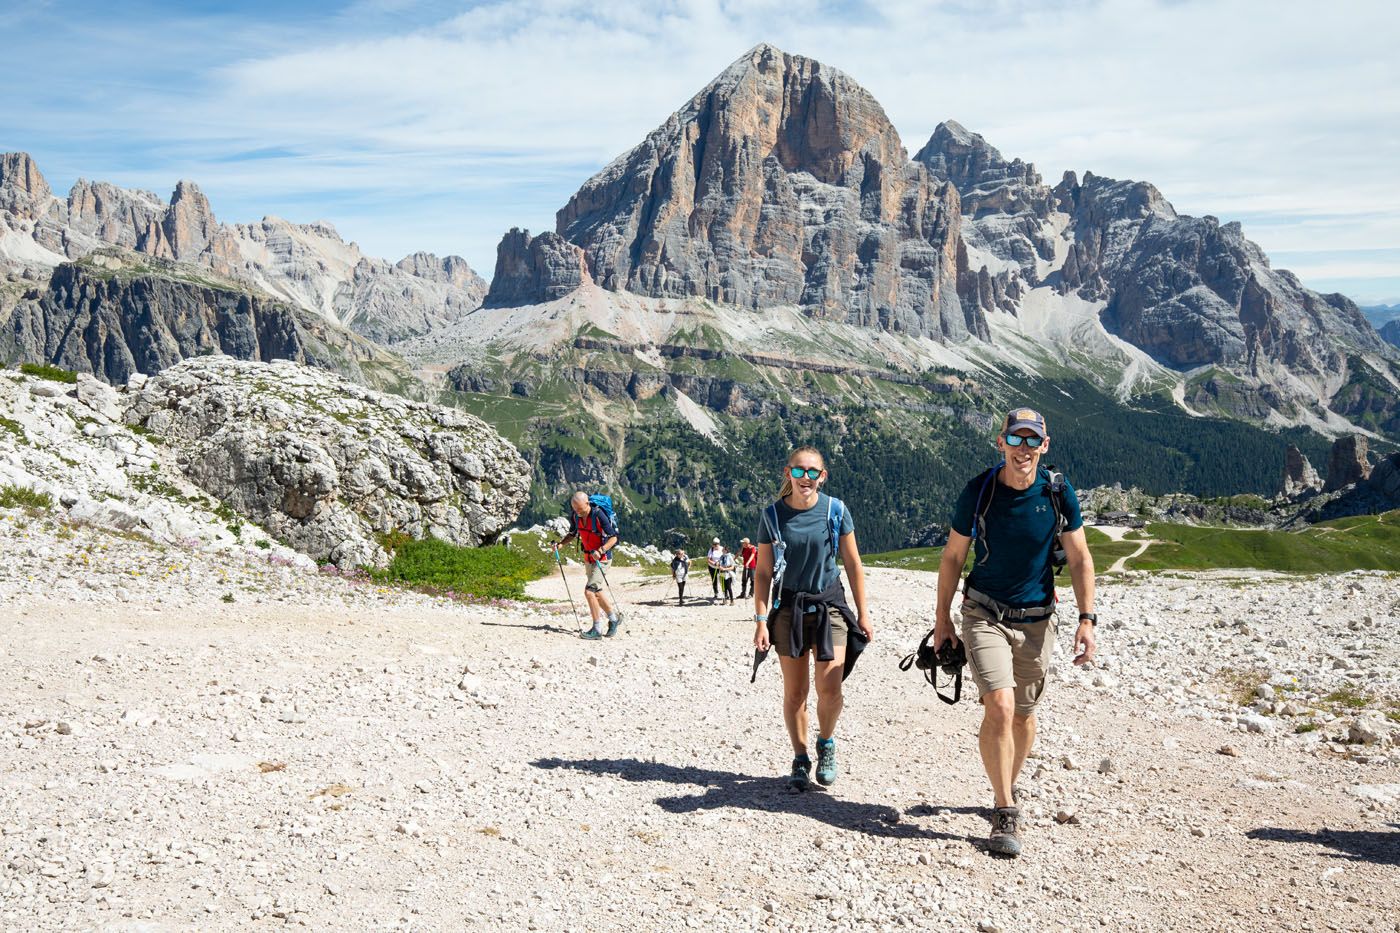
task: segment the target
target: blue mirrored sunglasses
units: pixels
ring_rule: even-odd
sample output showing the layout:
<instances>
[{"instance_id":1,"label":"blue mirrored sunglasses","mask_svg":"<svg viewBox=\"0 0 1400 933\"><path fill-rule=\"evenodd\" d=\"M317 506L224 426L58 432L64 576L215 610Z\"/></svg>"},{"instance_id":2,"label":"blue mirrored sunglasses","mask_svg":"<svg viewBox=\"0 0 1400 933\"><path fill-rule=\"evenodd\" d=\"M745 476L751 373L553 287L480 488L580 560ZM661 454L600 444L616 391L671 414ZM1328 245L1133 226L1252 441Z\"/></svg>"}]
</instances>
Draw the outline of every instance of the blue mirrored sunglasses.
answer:
<instances>
[{"instance_id":1,"label":"blue mirrored sunglasses","mask_svg":"<svg viewBox=\"0 0 1400 933\"><path fill-rule=\"evenodd\" d=\"M1020 435L1009 433L1003 436L1007 445L1013 447L1019 446L1023 444L1032 449L1036 449L1040 447L1045 439L1038 436L1025 437Z\"/></svg>"},{"instance_id":2,"label":"blue mirrored sunglasses","mask_svg":"<svg viewBox=\"0 0 1400 933\"><path fill-rule=\"evenodd\" d=\"M812 468L790 467L789 472L790 476L795 479L799 479L805 477L812 480L819 479L823 471L821 468Z\"/></svg>"}]
</instances>

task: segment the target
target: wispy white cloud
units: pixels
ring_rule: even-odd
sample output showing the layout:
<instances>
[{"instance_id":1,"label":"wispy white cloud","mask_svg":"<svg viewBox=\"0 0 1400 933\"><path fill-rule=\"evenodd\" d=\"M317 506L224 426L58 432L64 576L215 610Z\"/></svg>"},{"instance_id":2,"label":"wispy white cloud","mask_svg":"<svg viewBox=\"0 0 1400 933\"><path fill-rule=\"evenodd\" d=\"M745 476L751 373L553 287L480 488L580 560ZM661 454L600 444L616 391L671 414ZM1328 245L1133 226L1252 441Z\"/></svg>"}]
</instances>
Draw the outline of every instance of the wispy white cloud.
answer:
<instances>
[{"instance_id":1,"label":"wispy white cloud","mask_svg":"<svg viewBox=\"0 0 1400 933\"><path fill-rule=\"evenodd\" d=\"M912 152L943 118L954 117L1008 153L1032 160L1052 182L1066 169L1154 181L1180 211L1241 220L1267 250L1400 249L1400 188L1392 180L1400 155L1400 80L1393 54L1392 6L1376 0L1324 6L1306 2L1104 0L1051 5L1027 2L818 2L502 0L461 6L405 0L363 0L322 16L202 17L155 11L146 20L97 15L78 39L109 74L112 59L163 52L160 67L127 69L122 87L104 90L76 56L31 63L56 91L0 117L0 146L54 149L63 168L106 159L145 186L166 189L176 177L195 177L229 219L248 219L264 212L325 217L369 250L392 256L420 248L462 253L489 273L495 240L511 224L541 229L586 176L637 142L744 50L763 40L843 68L881 100ZM229 154L269 149L286 155L230 162ZM203 61L215 33L231 53ZM1384 261L1354 266L1359 276L1386 270ZM107 165L76 168L92 177Z\"/></svg>"}]
</instances>

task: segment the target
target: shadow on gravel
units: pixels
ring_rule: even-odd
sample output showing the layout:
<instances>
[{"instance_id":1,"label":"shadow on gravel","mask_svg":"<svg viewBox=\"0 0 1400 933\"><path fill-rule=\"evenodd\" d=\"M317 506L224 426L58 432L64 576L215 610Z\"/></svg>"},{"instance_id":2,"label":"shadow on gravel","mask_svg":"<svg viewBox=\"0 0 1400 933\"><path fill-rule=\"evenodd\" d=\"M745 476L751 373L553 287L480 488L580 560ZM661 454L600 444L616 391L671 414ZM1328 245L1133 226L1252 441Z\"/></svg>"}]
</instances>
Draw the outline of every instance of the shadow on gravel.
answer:
<instances>
[{"instance_id":1,"label":"shadow on gravel","mask_svg":"<svg viewBox=\"0 0 1400 933\"><path fill-rule=\"evenodd\" d=\"M480 621L480 625L495 627L511 627L529 630L563 634L577 637L579 630L544 624L529 624L496 622Z\"/></svg>"},{"instance_id":2,"label":"shadow on gravel","mask_svg":"<svg viewBox=\"0 0 1400 933\"><path fill-rule=\"evenodd\" d=\"M1354 861L1362 861L1381 865L1400 866L1400 824L1390 824L1394 832L1343 831L1324 829L1313 832L1272 827L1251 830L1245 835L1252 840L1278 842L1307 843L1334 849L1341 854L1332 856Z\"/></svg>"},{"instance_id":3,"label":"shadow on gravel","mask_svg":"<svg viewBox=\"0 0 1400 933\"><path fill-rule=\"evenodd\" d=\"M601 775L614 775L629 781L707 786L705 793L683 796L664 796L655 799L656 804L667 812L680 814L725 807L735 807L770 813L787 813L809 817L839 828L878 837L961 841L977 844L980 840L967 836L932 830L902 821L902 814L894 807L846 800L817 789L804 793L793 793L781 777L757 777L724 771L644 762L634 759L599 759L569 760L550 758L532 762L533 766L545 769L566 769ZM957 808L941 808L958 813L982 812L979 807Z\"/></svg>"}]
</instances>

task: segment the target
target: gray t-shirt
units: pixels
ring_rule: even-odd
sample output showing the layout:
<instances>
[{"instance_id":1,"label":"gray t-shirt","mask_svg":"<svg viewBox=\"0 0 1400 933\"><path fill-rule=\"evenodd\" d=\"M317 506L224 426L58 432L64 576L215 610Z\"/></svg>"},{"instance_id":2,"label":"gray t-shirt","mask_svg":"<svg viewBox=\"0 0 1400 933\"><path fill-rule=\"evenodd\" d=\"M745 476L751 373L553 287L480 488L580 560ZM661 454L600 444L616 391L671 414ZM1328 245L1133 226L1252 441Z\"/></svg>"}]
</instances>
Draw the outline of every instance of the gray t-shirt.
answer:
<instances>
[{"instance_id":1,"label":"gray t-shirt","mask_svg":"<svg viewBox=\"0 0 1400 933\"><path fill-rule=\"evenodd\" d=\"M839 573L835 555L831 549L828 526L829 496L820 492L816 503L812 508L802 511L794 510L780 499L776 504L780 533L786 547L785 553L787 565L782 585L783 589L801 592L819 593L834 581ZM756 541L760 544L773 544L774 540L764 516L760 515ZM839 533L841 537L854 532L854 527L849 508L844 508Z\"/></svg>"}]
</instances>

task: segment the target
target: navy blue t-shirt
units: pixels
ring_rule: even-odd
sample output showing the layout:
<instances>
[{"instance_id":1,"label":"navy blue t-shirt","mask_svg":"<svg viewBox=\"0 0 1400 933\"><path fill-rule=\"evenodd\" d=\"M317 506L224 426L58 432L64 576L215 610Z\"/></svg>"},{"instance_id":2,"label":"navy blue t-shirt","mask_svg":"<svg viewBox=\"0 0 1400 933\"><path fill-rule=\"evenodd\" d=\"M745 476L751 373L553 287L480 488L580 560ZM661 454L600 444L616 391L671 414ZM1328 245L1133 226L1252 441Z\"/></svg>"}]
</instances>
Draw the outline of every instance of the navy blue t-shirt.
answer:
<instances>
[{"instance_id":1,"label":"navy blue t-shirt","mask_svg":"<svg viewBox=\"0 0 1400 933\"><path fill-rule=\"evenodd\" d=\"M808 510L795 510L779 499L776 505L780 533L786 547L785 554L787 565L782 584L783 589L799 592L820 593L835 580L838 574L836 556L831 549L828 524L830 496L819 492L816 504ZM767 520L760 514L756 540L760 544L774 544L774 538L769 529ZM843 512L839 535L843 536L855 530L848 506Z\"/></svg>"},{"instance_id":2,"label":"navy blue t-shirt","mask_svg":"<svg viewBox=\"0 0 1400 933\"><path fill-rule=\"evenodd\" d=\"M995 479L988 484L983 500L984 524L974 543L974 562L967 583L978 591L1015 608L1027 608L1048 605L1054 600L1054 576L1050 555L1055 523L1049 485L1044 472L1038 471L1036 481L1026 490L1016 490ZM980 474L965 486L954 508L951 525L956 532L971 537L977 499L983 487L985 474ZM1062 506L1066 522L1065 533L1082 527L1083 522L1076 492L1066 482Z\"/></svg>"}]
</instances>

